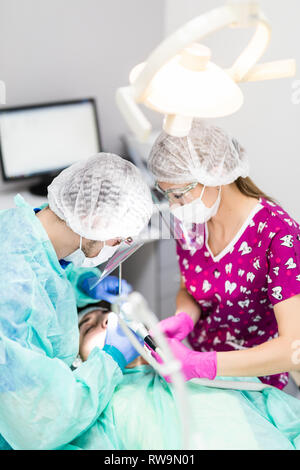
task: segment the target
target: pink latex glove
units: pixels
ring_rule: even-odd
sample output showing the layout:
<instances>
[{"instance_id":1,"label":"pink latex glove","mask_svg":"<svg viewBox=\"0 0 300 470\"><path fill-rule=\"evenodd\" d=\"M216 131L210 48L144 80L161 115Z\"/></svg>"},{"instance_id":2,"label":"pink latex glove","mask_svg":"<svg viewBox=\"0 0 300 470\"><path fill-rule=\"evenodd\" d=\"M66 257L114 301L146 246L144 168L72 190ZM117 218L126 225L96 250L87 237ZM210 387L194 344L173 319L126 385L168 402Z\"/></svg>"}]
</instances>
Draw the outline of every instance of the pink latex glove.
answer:
<instances>
[{"instance_id":1,"label":"pink latex glove","mask_svg":"<svg viewBox=\"0 0 300 470\"><path fill-rule=\"evenodd\" d=\"M217 355L215 351L209 352L199 352L191 350L181 343L178 339L172 338L166 340L175 358L176 358L182 363L182 372L186 380L187 381L193 378L207 378L212 380L216 377L217 369ZM158 354L152 351L152 355L159 363L163 362ZM165 378L167 382L171 382L170 377L166 376Z\"/></svg>"},{"instance_id":2,"label":"pink latex glove","mask_svg":"<svg viewBox=\"0 0 300 470\"><path fill-rule=\"evenodd\" d=\"M186 312L182 312L178 314L167 318L158 323L158 328L169 338L174 338L180 340L180 341L187 337L189 333L193 330L194 326L193 320L191 318Z\"/></svg>"}]
</instances>

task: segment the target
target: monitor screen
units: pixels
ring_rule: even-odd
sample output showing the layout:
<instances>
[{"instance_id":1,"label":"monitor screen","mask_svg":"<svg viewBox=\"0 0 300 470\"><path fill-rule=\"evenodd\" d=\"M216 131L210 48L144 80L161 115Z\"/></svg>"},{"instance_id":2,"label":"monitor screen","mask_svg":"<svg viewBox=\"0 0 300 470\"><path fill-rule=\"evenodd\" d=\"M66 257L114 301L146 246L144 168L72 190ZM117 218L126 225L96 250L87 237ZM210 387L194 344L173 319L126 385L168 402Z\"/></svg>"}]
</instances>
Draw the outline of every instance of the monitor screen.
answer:
<instances>
[{"instance_id":1,"label":"monitor screen","mask_svg":"<svg viewBox=\"0 0 300 470\"><path fill-rule=\"evenodd\" d=\"M93 99L86 99L70 102L54 103L43 105L28 106L19 108L0 109L0 152L4 180L28 178L32 176L56 172L78 161L97 153L101 150L96 107Z\"/></svg>"}]
</instances>

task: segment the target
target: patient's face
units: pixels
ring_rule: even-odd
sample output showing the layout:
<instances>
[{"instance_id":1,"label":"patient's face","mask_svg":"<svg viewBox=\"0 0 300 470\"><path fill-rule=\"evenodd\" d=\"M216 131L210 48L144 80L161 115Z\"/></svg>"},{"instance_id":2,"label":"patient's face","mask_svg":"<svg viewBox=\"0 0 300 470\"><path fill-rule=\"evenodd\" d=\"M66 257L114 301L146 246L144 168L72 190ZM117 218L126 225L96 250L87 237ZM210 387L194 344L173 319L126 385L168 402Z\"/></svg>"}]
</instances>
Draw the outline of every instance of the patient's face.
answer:
<instances>
[{"instance_id":1,"label":"patient's face","mask_svg":"<svg viewBox=\"0 0 300 470\"><path fill-rule=\"evenodd\" d=\"M83 361L87 360L88 357L91 351L97 346L102 349L104 346L105 341L108 318L109 313L105 313L99 309L95 309L95 310L87 313L81 320L79 324L79 331L80 335L79 344L79 353Z\"/></svg>"},{"instance_id":2,"label":"patient's face","mask_svg":"<svg viewBox=\"0 0 300 470\"><path fill-rule=\"evenodd\" d=\"M79 353L82 360L86 361L89 355L93 349L97 346L101 349L104 347L109 313L111 312L105 313L99 309L94 309L96 310L88 312L80 321L79 326L80 339L79 337ZM147 363L143 358L139 356L134 361L127 365L127 368L133 368Z\"/></svg>"}]
</instances>

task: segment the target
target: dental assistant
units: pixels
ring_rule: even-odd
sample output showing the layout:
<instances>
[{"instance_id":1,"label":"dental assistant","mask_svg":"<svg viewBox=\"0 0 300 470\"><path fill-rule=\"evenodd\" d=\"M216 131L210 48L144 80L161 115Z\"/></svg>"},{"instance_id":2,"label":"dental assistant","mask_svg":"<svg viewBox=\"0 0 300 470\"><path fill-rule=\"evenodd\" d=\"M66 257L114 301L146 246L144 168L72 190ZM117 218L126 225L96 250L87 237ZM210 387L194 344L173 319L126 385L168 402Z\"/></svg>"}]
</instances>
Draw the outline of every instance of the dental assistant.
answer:
<instances>
[{"instance_id":1,"label":"dental assistant","mask_svg":"<svg viewBox=\"0 0 300 470\"><path fill-rule=\"evenodd\" d=\"M0 448L27 449L50 449L59 448L89 427L107 405L115 388L121 381L123 368L136 357L137 353L116 325L107 336L104 349L96 347L90 353L87 361L72 372L70 367L78 353L79 341L76 298L84 305L84 296L81 292L81 274L95 276L98 270L93 267L110 258L121 241L137 235L148 222L152 212L152 201L150 192L136 167L129 162L113 154L101 153L73 165L60 173L48 188L48 205L37 213L18 195L15 200L17 207L0 212ZM86 295L86 304L94 301ZM66 262L70 263L66 269L62 267Z\"/></svg>"},{"instance_id":2,"label":"dental assistant","mask_svg":"<svg viewBox=\"0 0 300 470\"><path fill-rule=\"evenodd\" d=\"M287 372L300 369L300 227L279 205L257 188L248 176L249 170L247 155L239 143L217 127L207 125L195 119L189 136L181 138L173 137L163 132L154 145L149 160L149 167L157 179L157 188L168 198L171 210L177 223L181 224L182 234L188 234L191 229L202 227L203 237L189 241L187 235L177 240L177 252L181 276L181 285L177 297L176 315L162 321L159 326L166 334L174 353L181 361L185 378L206 377L212 380L216 376L257 376L264 382L282 389L288 382ZM187 348L181 342L186 336L194 351Z\"/></svg>"}]
</instances>

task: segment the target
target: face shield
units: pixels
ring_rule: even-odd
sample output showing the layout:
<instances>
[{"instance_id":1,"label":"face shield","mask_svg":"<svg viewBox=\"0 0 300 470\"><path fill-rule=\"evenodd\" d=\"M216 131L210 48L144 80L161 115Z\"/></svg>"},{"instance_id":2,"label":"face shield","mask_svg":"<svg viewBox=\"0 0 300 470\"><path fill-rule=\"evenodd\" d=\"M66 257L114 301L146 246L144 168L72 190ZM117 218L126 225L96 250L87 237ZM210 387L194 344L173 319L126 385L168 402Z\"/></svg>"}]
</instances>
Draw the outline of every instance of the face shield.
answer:
<instances>
[{"instance_id":1,"label":"face shield","mask_svg":"<svg viewBox=\"0 0 300 470\"><path fill-rule=\"evenodd\" d=\"M118 240L112 250L113 254L105 261L100 263L96 266L99 271L99 277L95 283L91 288L92 289L97 286L99 282L100 282L107 276L117 268L134 253L145 243L140 237L136 239L130 238L123 240ZM100 256L96 258L100 259ZM101 250L99 255L101 255Z\"/></svg>"}]
</instances>

